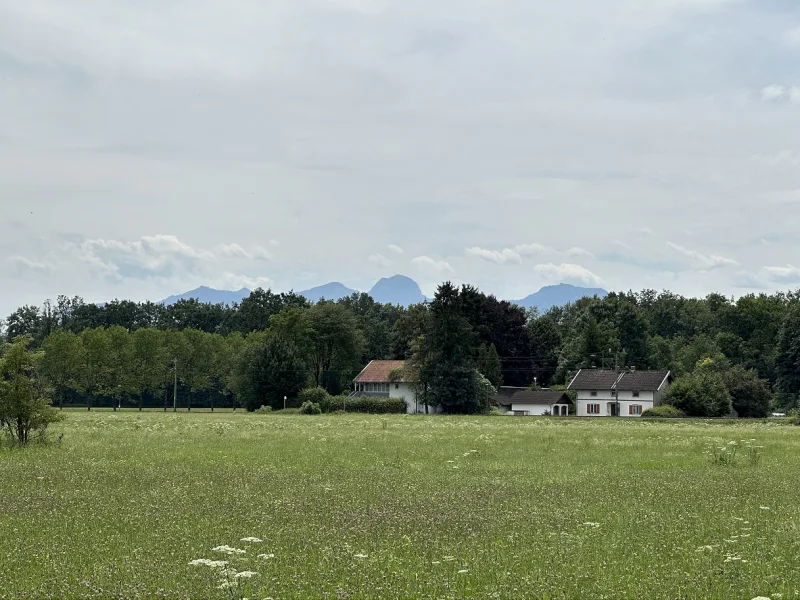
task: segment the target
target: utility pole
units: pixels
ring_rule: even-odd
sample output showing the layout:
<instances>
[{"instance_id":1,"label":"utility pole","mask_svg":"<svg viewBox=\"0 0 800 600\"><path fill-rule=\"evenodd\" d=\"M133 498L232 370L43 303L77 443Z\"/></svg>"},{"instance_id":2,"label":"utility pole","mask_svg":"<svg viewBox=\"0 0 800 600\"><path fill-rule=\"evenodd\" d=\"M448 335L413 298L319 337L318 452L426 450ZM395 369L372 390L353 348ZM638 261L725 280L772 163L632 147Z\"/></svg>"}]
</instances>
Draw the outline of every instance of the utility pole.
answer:
<instances>
[{"instance_id":1,"label":"utility pole","mask_svg":"<svg viewBox=\"0 0 800 600\"><path fill-rule=\"evenodd\" d=\"M177 357L174 360L174 375L173 396L173 412L177 412Z\"/></svg>"}]
</instances>

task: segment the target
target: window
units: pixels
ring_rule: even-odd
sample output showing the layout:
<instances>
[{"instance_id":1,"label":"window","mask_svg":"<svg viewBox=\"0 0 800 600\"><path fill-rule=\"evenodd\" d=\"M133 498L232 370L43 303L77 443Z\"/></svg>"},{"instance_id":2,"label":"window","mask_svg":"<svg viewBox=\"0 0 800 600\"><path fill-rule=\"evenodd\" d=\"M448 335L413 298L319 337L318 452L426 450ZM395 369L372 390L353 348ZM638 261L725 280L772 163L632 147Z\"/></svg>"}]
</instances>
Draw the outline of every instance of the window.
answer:
<instances>
[{"instance_id":1,"label":"window","mask_svg":"<svg viewBox=\"0 0 800 600\"><path fill-rule=\"evenodd\" d=\"M600 404L588 404L587 407L587 414L599 414L600 412Z\"/></svg>"},{"instance_id":2,"label":"window","mask_svg":"<svg viewBox=\"0 0 800 600\"><path fill-rule=\"evenodd\" d=\"M629 415L641 415L642 413L642 405L629 405Z\"/></svg>"},{"instance_id":3,"label":"window","mask_svg":"<svg viewBox=\"0 0 800 600\"><path fill-rule=\"evenodd\" d=\"M632 393L632 397L637 398L639 398L640 392L638 391L633 391Z\"/></svg>"},{"instance_id":4,"label":"window","mask_svg":"<svg viewBox=\"0 0 800 600\"><path fill-rule=\"evenodd\" d=\"M399 389L399 385L397 382L395 385L395 389Z\"/></svg>"},{"instance_id":5,"label":"window","mask_svg":"<svg viewBox=\"0 0 800 600\"><path fill-rule=\"evenodd\" d=\"M596 397L597 395L597 391L593 390L589 392L591 397Z\"/></svg>"}]
</instances>

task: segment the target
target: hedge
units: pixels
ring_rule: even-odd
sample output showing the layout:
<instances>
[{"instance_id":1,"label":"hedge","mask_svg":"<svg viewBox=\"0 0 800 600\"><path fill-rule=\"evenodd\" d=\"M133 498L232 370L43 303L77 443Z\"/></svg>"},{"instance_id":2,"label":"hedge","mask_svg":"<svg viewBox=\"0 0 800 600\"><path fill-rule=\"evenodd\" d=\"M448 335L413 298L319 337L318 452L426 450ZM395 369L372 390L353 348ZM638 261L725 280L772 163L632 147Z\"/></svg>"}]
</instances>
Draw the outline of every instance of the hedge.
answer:
<instances>
[{"instance_id":1,"label":"hedge","mask_svg":"<svg viewBox=\"0 0 800 600\"><path fill-rule=\"evenodd\" d=\"M366 396L354 397L340 396L330 396L320 404L323 412L333 412L340 411L364 413L377 414L405 414L407 411L407 406L405 400L400 398L370 397Z\"/></svg>"},{"instance_id":2,"label":"hedge","mask_svg":"<svg viewBox=\"0 0 800 600\"><path fill-rule=\"evenodd\" d=\"M665 418L681 418L686 417L686 414L682 411L673 406L665 404L648 409L642 413L642 417Z\"/></svg>"}]
</instances>

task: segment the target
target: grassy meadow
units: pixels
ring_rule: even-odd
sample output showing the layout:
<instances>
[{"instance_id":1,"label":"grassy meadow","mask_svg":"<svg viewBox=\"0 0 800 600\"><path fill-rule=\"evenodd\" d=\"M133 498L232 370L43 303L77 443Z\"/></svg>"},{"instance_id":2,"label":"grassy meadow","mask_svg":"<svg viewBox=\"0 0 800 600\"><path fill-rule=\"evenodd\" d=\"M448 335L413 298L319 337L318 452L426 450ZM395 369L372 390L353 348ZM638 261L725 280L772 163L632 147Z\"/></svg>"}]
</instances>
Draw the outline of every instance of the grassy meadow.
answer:
<instances>
[{"instance_id":1,"label":"grassy meadow","mask_svg":"<svg viewBox=\"0 0 800 600\"><path fill-rule=\"evenodd\" d=\"M668 422L490 417L323 416L95 411L70 413L50 434L64 433L63 443L0 451L0 598L549 598L800 598L800 428L767 423ZM708 450L734 441L755 440L760 455L751 460L741 450L732 465L714 464ZM227 561L242 577L207 564L189 564L197 559Z\"/></svg>"}]
</instances>

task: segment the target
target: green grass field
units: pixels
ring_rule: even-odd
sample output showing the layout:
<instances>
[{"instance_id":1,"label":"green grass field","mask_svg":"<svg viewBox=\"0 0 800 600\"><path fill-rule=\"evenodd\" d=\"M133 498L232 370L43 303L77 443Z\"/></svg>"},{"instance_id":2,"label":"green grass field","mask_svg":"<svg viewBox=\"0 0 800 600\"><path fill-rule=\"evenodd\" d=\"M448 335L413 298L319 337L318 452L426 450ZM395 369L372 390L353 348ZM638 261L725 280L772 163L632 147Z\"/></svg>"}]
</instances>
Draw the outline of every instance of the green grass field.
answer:
<instances>
[{"instance_id":1,"label":"green grass field","mask_svg":"<svg viewBox=\"0 0 800 600\"><path fill-rule=\"evenodd\" d=\"M330 415L318 417L246 414L72 412L50 434L64 433L63 443L0 452L0 598L502 598L800 598L800 428L758 423L610 421L604 420ZM750 438L763 448L760 464L752 465L741 452L735 465L713 465L707 448ZM235 570L256 572L251 578L230 579L242 588L217 589L223 579L219 568L188 564L195 559L228 560ZM231 555L211 550L221 544L247 551Z\"/></svg>"}]
</instances>

